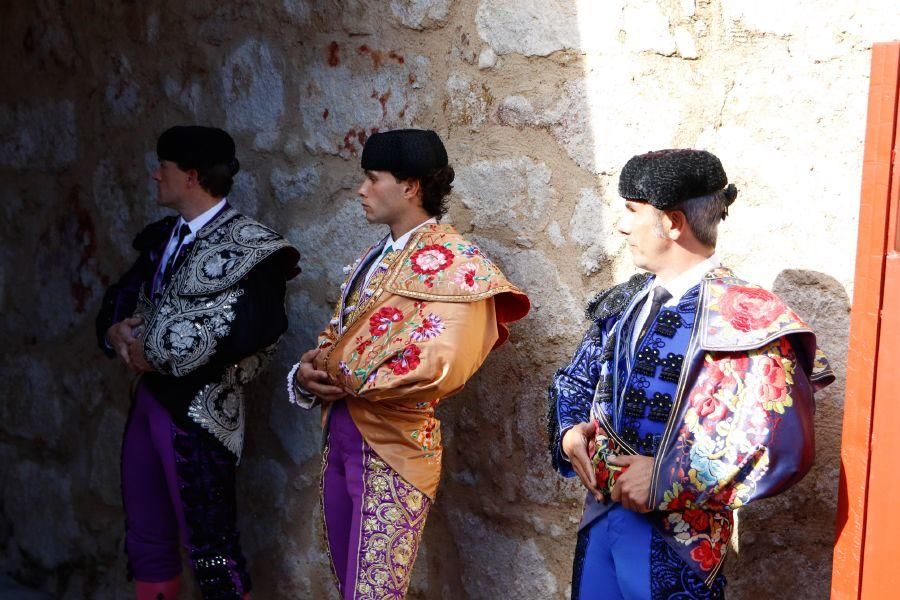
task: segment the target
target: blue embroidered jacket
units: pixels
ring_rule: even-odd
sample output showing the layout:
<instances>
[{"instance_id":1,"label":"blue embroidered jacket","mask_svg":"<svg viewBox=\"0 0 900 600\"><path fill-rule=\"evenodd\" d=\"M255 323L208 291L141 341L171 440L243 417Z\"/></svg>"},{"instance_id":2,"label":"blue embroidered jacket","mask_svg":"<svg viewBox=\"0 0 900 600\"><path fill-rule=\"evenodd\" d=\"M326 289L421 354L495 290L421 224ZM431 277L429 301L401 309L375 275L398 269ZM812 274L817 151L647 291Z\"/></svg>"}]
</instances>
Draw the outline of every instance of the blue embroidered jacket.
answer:
<instances>
[{"instance_id":1,"label":"blue embroidered jacket","mask_svg":"<svg viewBox=\"0 0 900 600\"><path fill-rule=\"evenodd\" d=\"M732 530L733 510L753 500L779 494L801 479L812 466L814 454L812 419L814 411L813 392L831 383L835 378L809 327L774 294L736 278L728 269L716 269L707 274L699 286L696 312L691 327L666 424L659 439L643 408L638 419L627 419L628 375L642 367L622 357L629 344L615 341L652 276L643 274L599 294L587 308L592 324L570 363L558 371L549 388L548 429L553 466L567 477L575 474L560 448L561 437L574 425L596 419L612 439L614 453L655 455L647 517L672 548L709 585L717 578ZM604 506L589 497L582 523L583 528L605 512ZM626 361L626 378L615 378L615 365ZM677 311L684 319L691 311L685 306L686 312ZM662 358L644 356L655 363Z\"/></svg>"}]
</instances>

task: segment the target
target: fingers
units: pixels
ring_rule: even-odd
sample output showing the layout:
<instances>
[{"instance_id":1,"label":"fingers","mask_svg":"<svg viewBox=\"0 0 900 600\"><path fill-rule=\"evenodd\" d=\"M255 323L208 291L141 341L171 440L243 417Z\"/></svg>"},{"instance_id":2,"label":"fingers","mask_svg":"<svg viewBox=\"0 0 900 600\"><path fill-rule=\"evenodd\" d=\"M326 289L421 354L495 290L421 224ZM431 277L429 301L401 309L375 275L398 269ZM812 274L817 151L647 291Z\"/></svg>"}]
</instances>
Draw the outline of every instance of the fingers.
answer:
<instances>
[{"instance_id":1,"label":"fingers","mask_svg":"<svg viewBox=\"0 0 900 600\"><path fill-rule=\"evenodd\" d=\"M320 352L320 348L315 348L310 350L309 350L302 355L300 359L300 363L312 363L313 361Z\"/></svg>"},{"instance_id":2,"label":"fingers","mask_svg":"<svg viewBox=\"0 0 900 600\"><path fill-rule=\"evenodd\" d=\"M324 399L336 399L343 396L346 392L342 388L328 384L319 383L314 381L308 381L303 387L315 395Z\"/></svg>"},{"instance_id":3,"label":"fingers","mask_svg":"<svg viewBox=\"0 0 900 600\"><path fill-rule=\"evenodd\" d=\"M131 327L139 325L143 322L143 318L139 316L127 318L123 322Z\"/></svg>"},{"instance_id":4,"label":"fingers","mask_svg":"<svg viewBox=\"0 0 900 600\"><path fill-rule=\"evenodd\" d=\"M116 347L116 351L123 361L127 366L131 366L131 361L129 351L127 344L118 344Z\"/></svg>"},{"instance_id":5,"label":"fingers","mask_svg":"<svg viewBox=\"0 0 900 600\"><path fill-rule=\"evenodd\" d=\"M584 449L579 447L575 449L570 460L576 472L584 485L598 501L602 500L602 495L597 487L595 473L593 464Z\"/></svg>"},{"instance_id":6,"label":"fingers","mask_svg":"<svg viewBox=\"0 0 900 600\"><path fill-rule=\"evenodd\" d=\"M595 419L591 420L591 425L593 428L593 432L592 432L594 436L601 435L606 436L607 434L604 428L600 426L599 422Z\"/></svg>"},{"instance_id":7,"label":"fingers","mask_svg":"<svg viewBox=\"0 0 900 600\"><path fill-rule=\"evenodd\" d=\"M635 456L631 455L610 455L608 458L608 462L616 466L626 467L631 465L635 460L639 460L639 458Z\"/></svg>"}]
</instances>

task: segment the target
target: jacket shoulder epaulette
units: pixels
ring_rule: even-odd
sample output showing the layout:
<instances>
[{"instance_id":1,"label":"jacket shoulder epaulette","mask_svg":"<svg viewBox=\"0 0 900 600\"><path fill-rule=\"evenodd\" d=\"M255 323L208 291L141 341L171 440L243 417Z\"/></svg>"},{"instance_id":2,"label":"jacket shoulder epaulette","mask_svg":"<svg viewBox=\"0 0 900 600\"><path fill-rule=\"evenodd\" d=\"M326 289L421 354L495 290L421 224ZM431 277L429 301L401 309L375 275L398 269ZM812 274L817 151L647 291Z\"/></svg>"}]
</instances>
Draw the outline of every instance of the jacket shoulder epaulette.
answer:
<instances>
[{"instance_id":1,"label":"jacket shoulder epaulette","mask_svg":"<svg viewBox=\"0 0 900 600\"><path fill-rule=\"evenodd\" d=\"M175 216L168 216L146 226L141 232L136 235L133 241L133 248L139 252L143 252L154 248L162 244L162 243L170 233L177 219Z\"/></svg>"},{"instance_id":2,"label":"jacket shoulder epaulette","mask_svg":"<svg viewBox=\"0 0 900 600\"><path fill-rule=\"evenodd\" d=\"M619 314L626 308L631 300L646 284L652 275L648 273L639 273L632 276L629 280L606 289L598 293L587 305L586 314L587 318L593 321L598 322Z\"/></svg>"}]
</instances>

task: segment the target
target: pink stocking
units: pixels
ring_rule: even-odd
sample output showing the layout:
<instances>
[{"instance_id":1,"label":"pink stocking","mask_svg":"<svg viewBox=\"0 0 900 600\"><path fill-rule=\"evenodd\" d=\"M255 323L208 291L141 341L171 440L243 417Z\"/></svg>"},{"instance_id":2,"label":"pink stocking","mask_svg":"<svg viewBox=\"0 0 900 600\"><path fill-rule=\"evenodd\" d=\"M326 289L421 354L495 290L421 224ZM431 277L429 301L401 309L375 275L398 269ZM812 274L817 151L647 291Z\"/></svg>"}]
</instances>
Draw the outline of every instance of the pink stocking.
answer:
<instances>
[{"instance_id":1,"label":"pink stocking","mask_svg":"<svg viewBox=\"0 0 900 600\"><path fill-rule=\"evenodd\" d=\"M180 583L180 576L176 578L161 582L145 582L135 581L136 593L136 600L177 600Z\"/></svg>"}]
</instances>

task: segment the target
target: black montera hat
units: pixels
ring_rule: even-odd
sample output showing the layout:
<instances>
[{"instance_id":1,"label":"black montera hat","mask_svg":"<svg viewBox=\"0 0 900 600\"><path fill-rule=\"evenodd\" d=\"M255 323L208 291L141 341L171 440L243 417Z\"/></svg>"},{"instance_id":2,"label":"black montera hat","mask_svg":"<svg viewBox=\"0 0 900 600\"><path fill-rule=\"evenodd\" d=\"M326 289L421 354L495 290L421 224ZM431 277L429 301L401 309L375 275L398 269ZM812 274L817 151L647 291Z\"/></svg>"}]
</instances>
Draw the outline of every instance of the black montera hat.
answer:
<instances>
[{"instance_id":1,"label":"black montera hat","mask_svg":"<svg viewBox=\"0 0 900 600\"><path fill-rule=\"evenodd\" d=\"M235 156L235 144L231 136L223 130L216 128L200 126L176 126L168 129L159 137L157 144L157 155L160 160L167 160L177 163L182 170L190 169L205 170L218 165L224 165L230 168L232 177L239 169L239 163Z\"/></svg>"},{"instance_id":2,"label":"black montera hat","mask_svg":"<svg viewBox=\"0 0 900 600\"><path fill-rule=\"evenodd\" d=\"M667 149L634 156L628 161L621 172L618 189L620 195L625 199L646 202L661 210L669 210L686 200L707 195L724 189L727 206L733 202L737 194L737 188L732 184L728 184L727 176L719 159L711 153L703 150L683 149Z\"/></svg>"},{"instance_id":3,"label":"black montera hat","mask_svg":"<svg viewBox=\"0 0 900 600\"><path fill-rule=\"evenodd\" d=\"M361 158L361 166L364 170L387 171L417 177L425 175L448 164L447 152L437 133L431 130L409 129L402 129L372 134L367 140L364 146Z\"/></svg>"}]
</instances>

